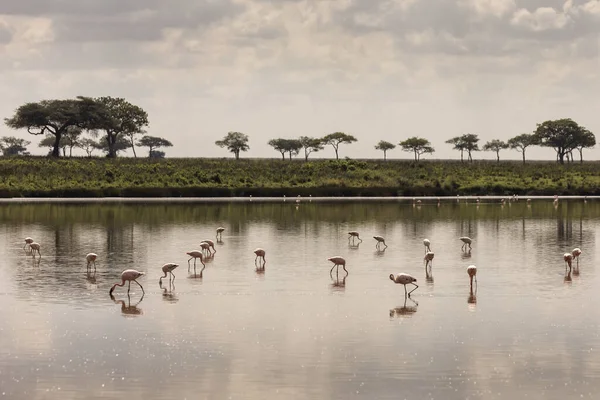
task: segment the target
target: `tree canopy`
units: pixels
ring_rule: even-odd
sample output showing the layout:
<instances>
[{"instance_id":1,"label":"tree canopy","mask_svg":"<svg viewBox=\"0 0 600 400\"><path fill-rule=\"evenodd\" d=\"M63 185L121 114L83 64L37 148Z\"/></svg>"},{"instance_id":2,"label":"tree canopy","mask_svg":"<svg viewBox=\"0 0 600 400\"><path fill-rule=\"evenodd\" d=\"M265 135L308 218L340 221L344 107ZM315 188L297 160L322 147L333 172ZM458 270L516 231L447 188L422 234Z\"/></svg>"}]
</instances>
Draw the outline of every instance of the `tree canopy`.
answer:
<instances>
[{"instance_id":1,"label":"tree canopy","mask_svg":"<svg viewBox=\"0 0 600 400\"><path fill-rule=\"evenodd\" d=\"M483 150L486 151L492 151L496 152L497 160L498 163L500 161L499 154L500 150L509 148L509 146L506 142L496 139L489 141L483 146Z\"/></svg>"},{"instance_id":2,"label":"tree canopy","mask_svg":"<svg viewBox=\"0 0 600 400\"><path fill-rule=\"evenodd\" d=\"M593 134L583 127L579 126L576 122L571 119L562 119L558 120L552 120L546 121L538 125L534 134L540 146L553 148L557 155L557 161L563 165L565 156L580 146L587 147L591 142L592 137L595 146L595 138Z\"/></svg>"},{"instance_id":3,"label":"tree canopy","mask_svg":"<svg viewBox=\"0 0 600 400\"><path fill-rule=\"evenodd\" d=\"M277 151L281 153L282 159L283 160L285 160L285 154L287 151L287 143L288 139L284 139L281 138L277 139L272 139L267 143Z\"/></svg>"},{"instance_id":4,"label":"tree canopy","mask_svg":"<svg viewBox=\"0 0 600 400\"><path fill-rule=\"evenodd\" d=\"M435 151L431 144L427 139L416 137L411 137L399 143L403 151L408 152L413 152L415 161L419 161L421 155L427 153L431 154Z\"/></svg>"},{"instance_id":5,"label":"tree canopy","mask_svg":"<svg viewBox=\"0 0 600 400\"><path fill-rule=\"evenodd\" d=\"M310 137L305 136L301 136L299 139L299 142L303 149L304 149L305 161L307 161L309 156L312 152L317 152L324 149L323 139Z\"/></svg>"},{"instance_id":6,"label":"tree canopy","mask_svg":"<svg viewBox=\"0 0 600 400\"><path fill-rule=\"evenodd\" d=\"M174 145L168 140L160 137L150 136L144 136L138 141L137 145L143 147L149 147L149 158L152 158L152 155L155 150L162 147L171 147Z\"/></svg>"},{"instance_id":7,"label":"tree canopy","mask_svg":"<svg viewBox=\"0 0 600 400\"><path fill-rule=\"evenodd\" d=\"M334 148L336 156L336 160L340 159L339 158L338 149L339 149L339 145L344 143L349 144L357 141L357 139L352 135L347 134L342 132L336 132L327 135L323 137L322 142L325 144L331 145Z\"/></svg>"},{"instance_id":8,"label":"tree canopy","mask_svg":"<svg viewBox=\"0 0 600 400\"><path fill-rule=\"evenodd\" d=\"M241 151L248 151L250 147L249 147L248 143L249 139L247 135L240 132L229 132L223 139L215 142L216 145L223 148L227 147L226 148L235 155L236 160L238 160Z\"/></svg>"},{"instance_id":9,"label":"tree canopy","mask_svg":"<svg viewBox=\"0 0 600 400\"><path fill-rule=\"evenodd\" d=\"M447 140L446 143L453 145L453 149L461 151L461 161L465 160L463 156L465 150L467 152L469 161L473 162L472 155L472 151L479 151L478 143L479 139L477 135L473 134L464 134L464 135Z\"/></svg>"},{"instance_id":10,"label":"tree canopy","mask_svg":"<svg viewBox=\"0 0 600 400\"><path fill-rule=\"evenodd\" d=\"M391 150L395 148L397 146L389 142L382 140L375 146L376 151L377 150L379 150L383 151L384 155L384 160L386 160L386 154L388 150Z\"/></svg>"},{"instance_id":11,"label":"tree canopy","mask_svg":"<svg viewBox=\"0 0 600 400\"><path fill-rule=\"evenodd\" d=\"M525 158L526 149L531 146L538 144L538 138L533 134L520 134L508 140L507 144L508 144L511 149L515 149L522 153L523 164L526 162L526 156Z\"/></svg>"},{"instance_id":12,"label":"tree canopy","mask_svg":"<svg viewBox=\"0 0 600 400\"><path fill-rule=\"evenodd\" d=\"M24 139L11 136L5 136L0 139L0 148L4 156L27 155L29 154L26 147L32 143Z\"/></svg>"}]
</instances>

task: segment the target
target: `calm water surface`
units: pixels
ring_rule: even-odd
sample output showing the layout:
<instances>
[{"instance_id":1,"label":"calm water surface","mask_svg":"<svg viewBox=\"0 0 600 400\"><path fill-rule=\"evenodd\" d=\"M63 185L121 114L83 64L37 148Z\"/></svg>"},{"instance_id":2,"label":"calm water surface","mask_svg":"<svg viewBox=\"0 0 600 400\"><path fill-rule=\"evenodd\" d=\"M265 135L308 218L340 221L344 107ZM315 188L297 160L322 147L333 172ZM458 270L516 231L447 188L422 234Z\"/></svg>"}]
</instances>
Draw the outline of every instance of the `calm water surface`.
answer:
<instances>
[{"instance_id":1,"label":"calm water surface","mask_svg":"<svg viewBox=\"0 0 600 400\"><path fill-rule=\"evenodd\" d=\"M414 206L394 204L307 204L131 205L6 205L0 207L0 397L15 399L266 399L330 398L335 399L542 399L598 398L600 394L600 300L597 247L600 203L538 201L528 207L523 201L511 204L453 204ZM195 250L202 239L214 239L216 226L226 227L215 257L204 268L188 274L186 251ZM129 298L126 289L117 288L111 300L107 291L126 267L148 272L140 281L147 294L133 284ZM390 272L414 274L420 286L406 302L403 287L388 280ZM580 268L566 275L561 254L576 247L582 247ZM330 278L328 256L345 256L349 275ZM179 263L174 284L159 285L160 267L167 262ZM21 249L26 235L41 243L41 261L36 262ZM430 238L435 256L431 276L425 275L422 239ZM471 295L466 267L474 263L478 268L478 290ZM266 269L256 271L253 251L257 246L266 249ZM86 274L85 254L92 251L99 254L96 274ZM359 230L364 240L359 246L349 246L346 231ZM460 235L473 237L471 257L461 252ZM376 251L373 234L383 235L390 246L383 252Z\"/></svg>"}]
</instances>

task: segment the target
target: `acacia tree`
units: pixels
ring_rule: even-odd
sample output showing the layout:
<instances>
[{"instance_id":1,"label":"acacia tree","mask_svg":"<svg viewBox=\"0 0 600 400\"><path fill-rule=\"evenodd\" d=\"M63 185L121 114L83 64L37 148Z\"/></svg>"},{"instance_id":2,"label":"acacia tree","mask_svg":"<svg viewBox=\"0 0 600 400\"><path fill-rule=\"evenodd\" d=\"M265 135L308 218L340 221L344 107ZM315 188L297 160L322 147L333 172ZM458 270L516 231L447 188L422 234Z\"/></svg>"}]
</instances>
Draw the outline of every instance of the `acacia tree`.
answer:
<instances>
[{"instance_id":1,"label":"acacia tree","mask_svg":"<svg viewBox=\"0 0 600 400\"><path fill-rule=\"evenodd\" d=\"M120 150L116 150L117 142L120 136L129 136L131 140L127 140L131 147L134 135L144 133L143 127L148 126L148 114L141 108L128 102L124 98L101 97L94 100L106 109L96 129L104 131L105 135L104 139L107 141L108 157L114 158Z\"/></svg>"},{"instance_id":2,"label":"acacia tree","mask_svg":"<svg viewBox=\"0 0 600 400\"><path fill-rule=\"evenodd\" d=\"M119 152L123 152L130 148L130 144L128 140L122 135L117 137L116 142L112 143L112 148L110 147L108 138L105 136L100 139L96 144L96 148L104 152L106 157L113 158L117 156Z\"/></svg>"},{"instance_id":3,"label":"acacia tree","mask_svg":"<svg viewBox=\"0 0 600 400\"><path fill-rule=\"evenodd\" d=\"M305 161L307 161L309 156L312 152L317 152L324 149L324 145L322 139L318 138L314 138L305 136L301 136L298 140L303 149L304 149Z\"/></svg>"},{"instance_id":4,"label":"acacia tree","mask_svg":"<svg viewBox=\"0 0 600 400\"><path fill-rule=\"evenodd\" d=\"M24 139L11 136L5 136L0 139L0 147L4 156L29 155L26 147L32 143Z\"/></svg>"},{"instance_id":5,"label":"acacia tree","mask_svg":"<svg viewBox=\"0 0 600 400\"><path fill-rule=\"evenodd\" d=\"M508 140L508 144L511 149L515 149L522 153L523 164L525 164L526 160L525 153L527 148L534 145L537 145L538 143L536 136L532 134L521 134Z\"/></svg>"},{"instance_id":6,"label":"acacia tree","mask_svg":"<svg viewBox=\"0 0 600 400\"><path fill-rule=\"evenodd\" d=\"M267 143L277 151L281 153L282 159L284 162L285 160L285 154L287 150L286 143L287 139L283 139L279 138L281 139L272 139Z\"/></svg>"},{"instance_id":7,"label":"acacia tree","mask_svg":"<svg viewBox=\"0 0 600 400\"><path fill-rule=\"evenodd\" d=\"M26 129L31 135L44 135L49 134L54 137L51 156L56 157L60 156L59 150L62 137L68 129L76 127L83 128L93 128L97 126L98 119L101 114L101 108L92 100L88 98L79 96L75 99L61 100L43 100L39 102L27 103L19 107L11 118L6 118L5 122L8 127L15 129Z\"/></svg>"},{"instance_id":8,"label":"acacia tree","mask_svg":"<svg viewBox=\"0 0 600 400\"><path fill-rule=\"evenodd\" d=\"M472 152L475 151L479 151L478 142L479 140L478 135L472 134L466 134L461 136L461 138L465 146L465 150L467 151L469 161L471 162L473 161L472 156Z\"/></svg>"},{"instance_id":9,"label":"acacia tree","mask_svg":"<svg viewBox=\"0 0 600 400\"><path fill-rule=\"evenodd\" d=\"M166 139L160 137L148 136L144 136L138 141L137 145L143 147L149 147L149 158L152 158L152 155L155 150L162 147L171 147L174 145Z\"/></svg>"},{"instance_id":10,"label":"acacia tree","mask_svg":"<svg viewBox=\"0 0 600 400\"><path fill-rule=\"evenodd\" d=\"M223 139L215 142L216 145L223 148L226 147L230 152L234 153L236 160L239 160L239 156L241 151L249 151L248 139L249 141L248 135L244 134L240 132L229 132Z\"/></svg>"},{"instance_id":11,"label":"acacia tree","mask_svg":"<svg viewBox=\"0 0 600 400\"><path fill-rule=\"evenodd\" d=\"M135 147L136 143L135 142L136 137L146 135L147 132L144 130L141 130L137 131L132 131L124 132L124 135L129 142L135 159L136 157L137 159L137 155ZM139 142L136 144L139 145Z\"/></svg>"},{"instance_id":12,"label":"acacia tree","mask_svg":"<svg viewBox=\"0 0 600 400\"><path fill-rule=\"evenodd\" d=\"M336 156L336 160L340 159L339 158L338 149L339 149L339 145L345 143L349 144L358 141L353 135L346 134L342 132L336 132L327 135L322 139L323 143L330 145L334 148Z\"/></svg>"},{"instance_id":13,"label":"acacia tree","mask_svg":"<svg viewBox=\"0 0 600 400\"><path fill-rule=\"evenodd\" d=\"M583 163L583 158L582 154L583 148L591 148L595 146L596 142L595 135L588 130L584 128L583 129L582 133L581 131L581 136L576 148L579 152L580 156L580 163Z\"/></svg>"},{"instance_id":14,"label":"acacia tree","mask_svg":"<svg viewBox=\"0 0 600 400\"><path fill-rule=\"evenodd\" d=\"M39 142L38 146L41 148L48 148L51 155L53 154L53 149L55 145L55 138L52 134L48 134ZM62 150L63 156L64 157L66 157L66 149L68 145L68 142L65 136L62 136L60 141L59 144L59 150Z\"/></svg>"},{"instance_id":15,"label":"acacia tree","mask_svg":"<svg viewBox=\"0 0 600 400\"><path fill-rule=\"evenodd\" d=\"M395 148L397 146L389 142L381 140L375 147L376 150L379 150L383 151L384 155L384 160L386 160L387 159L386 154L388 150L391 150Z\"/></svg>"},{"instance_id":16,"label":"acacia tree","mask_svg":"<svg viewBox=\"0 0 600 400\"><path fill-rule=\"evenodd\" d=\"M82 129L77 126L72 126L67 129L63 135L65 145L63 148L63 155L66 156L66 148L69 148L69 157L72 157L72 151L74 147L77 147L82 133Z\"/></svg>"},{"instance_id":17,"label":"acacia tree","mask_svg":"<svg viewBox=\"0 0 600 400\"><path fill-rule=\"evenodd\" d=\"M286 152L287 150L289 156L289 160L291 160L293 156L297 156L300 152L300 151L303 147L299 140L295 139L289 139L288 141L287 139Z\"/></svg>"},{"instance_id":18,"label":"acacia tree","mask_svg":"<svg viewBox=\"0 0 600 400\"><path fill-rule=\"evenodd\" d=\"M416 137L411 137L406 140L399 143L403 151L408 152L413 152L414 154L415 161L419 161L421 155L427 153L431 154L435 151L431 144L427 139Z\"/></svg>"},{"instance_id":19,"label":"acacia tree","mask_svg":"<svg viewBox=\"0 0 600 400\"><path fill-rule=\"evenodd\" d=\"M447 140L445 143L453 145L453 149L461 151L460 152L461 158L461 162L465 161L464 160L464 152L466 148L466 144L463 141L461 137L454 137L454 138Z\"/></svg>"},{"instance_id":20,"label":"acacia tree","mask_svg":"<svg viewBox=\"0 0 600 400\"><path fill-rule=\"evenodd\" d=\"M500 150L509 148L509 145L505 142L497 139L493 139L495 140L489 141L483 146L483 150L486 151L492 151L496 152L497 160L498 164L500 160L499 155Z\"/></svg>"},{"instance_id":21,"label":"acacia tree","mask_svg":"<svg viewBox=\"0 0 600 400\"><path fill-rule=\"evenodd\" d=\"M84 138L80 140L79 140L77 144L77 148L78 147L85 151L88 157L91 158L94 150L97 149L101 147L98 142L97 143L94 139L88 138Z\"/></svg>"},{"instance_id":22,"label":"acacia tree","mask_svg":"<svg viewBox=\"0 0 600 400\"><path fill-rule=\"evenodd\" d=\"M564 158L586 140L588 130L580 126L574 121L570 119L561 119L559 120L550 120L538 125L534 134L540 145L544 147L550 147L554 149L557 155L557 161L564 165Z\"/></svg>"}]
</instances>

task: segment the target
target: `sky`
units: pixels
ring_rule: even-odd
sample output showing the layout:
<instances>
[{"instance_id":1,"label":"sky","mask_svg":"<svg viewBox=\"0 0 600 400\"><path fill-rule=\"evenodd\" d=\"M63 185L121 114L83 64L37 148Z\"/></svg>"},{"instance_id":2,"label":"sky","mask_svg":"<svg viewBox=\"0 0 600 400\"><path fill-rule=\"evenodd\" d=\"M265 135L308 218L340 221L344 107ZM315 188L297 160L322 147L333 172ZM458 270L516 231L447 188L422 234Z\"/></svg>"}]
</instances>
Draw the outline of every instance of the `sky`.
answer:
<instances>
[{"instance_id":1,"label":"sky","mask_svg":"<svg viewBox=\"0 0 600 400\"><path fill-rule=\"evenodd\" d=\"M600 0L154 0L21 0L0 2L0 118L10 117L18 106L26 102L83 95L123 97L149 113L148 134L168 138L175 145L166 152L171 157L228 157L232 155L213 144L231 130L249 134L250 150L243 157L280 157L267 143L272 138L294 138L302 135L320 137L338 130L356 136L358 142L340 147L340 157L363 158L382 157L374 147L380 139L396 143L414 135L429 139L437 152L425 158L458 158L460 154L444 141L467 132L479 135L481 143L533 132L537 124L549 119L570 118L600 135ZM46 153L36 145L40 138L1 126L0 136L18 136L32 140L31 153ZM553 149L528 149L530 158L555 159ZM398 148L387 153L389 158L411 158ZM502 158L520 159L518 151L501 151ZM600 146L585 153L591 159L600 159ZM492 152L479 152L474 159L494 159ZM314 157L334 157L331 146Z\"/></svg>"}]
</instances>

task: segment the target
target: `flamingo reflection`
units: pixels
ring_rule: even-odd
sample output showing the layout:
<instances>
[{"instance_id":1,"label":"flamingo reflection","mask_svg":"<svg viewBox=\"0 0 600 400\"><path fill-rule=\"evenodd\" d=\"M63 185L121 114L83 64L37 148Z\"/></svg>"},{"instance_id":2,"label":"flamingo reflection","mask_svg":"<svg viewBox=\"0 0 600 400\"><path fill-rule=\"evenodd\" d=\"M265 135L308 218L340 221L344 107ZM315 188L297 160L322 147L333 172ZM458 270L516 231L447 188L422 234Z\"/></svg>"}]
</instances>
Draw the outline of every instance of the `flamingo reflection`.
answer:
<instances>
[{"instance_id":1,"label":"flamingo reflection","mask_svg":"<svg viewBox=\"0 0 600 400\"><path fill-rule=\"evenodd\" d=\"M346 279L348 276L348 274L344 275L341 281L340 281L338 272L336 272L336 275L335 280L332 275L332 280L331 289L334 291L344 291L345 289Z\"/></svg>"},{"instance_id":2,"label":"flamingo reflection","mask_svg":"<svg viewBox=\"0 0 600 400\"><path fill-rule=\"evenodd\" d=\"M175 288L174 283L175 282L170 280L168 284L168 287L163 287L163 284L161 280L159 283L159 287L163 290L162 297L163 300L172 303L178 302L178 298L174 293Z\"/></svg>"},{"instance_id":3,"label":"flamingo reflection","mask_svg":"<svg viewBox=\"0 0 600 400\"><path fill-rule=\"evenodd\" d=\"M417 309L418 303L411 298L405 296L405 300L403 306L394 308L389 311L389 317L409 317L416 313ZM409 299L414 305L406 305Z\"/></svg>"},{"instance_id":4,"label":"flamingo reflection","mask_svg":"<svg viewBox=\"0 0 600 400\"><path fill-rule=\"evenodd\" d=\"M110 293L110 298L116 304L121 304L121 312L125 317L132 316L138 316L143 314L143 310L137 307L142 301L144 297L143 293L141 297L138 302L131 306L131 298L129 294L127 296L128 300L126 305L125 300L116 300L114 296Z\"/></svg>"}]
</instances>

